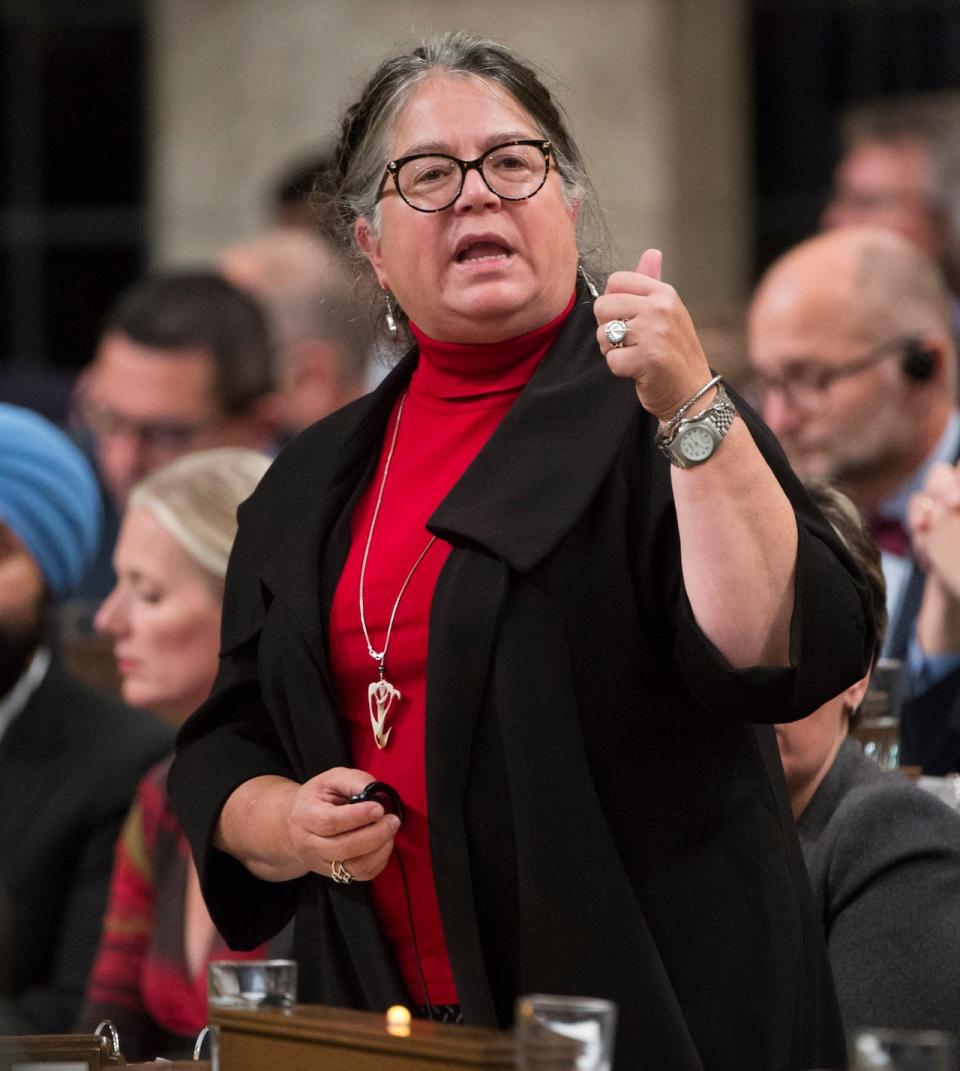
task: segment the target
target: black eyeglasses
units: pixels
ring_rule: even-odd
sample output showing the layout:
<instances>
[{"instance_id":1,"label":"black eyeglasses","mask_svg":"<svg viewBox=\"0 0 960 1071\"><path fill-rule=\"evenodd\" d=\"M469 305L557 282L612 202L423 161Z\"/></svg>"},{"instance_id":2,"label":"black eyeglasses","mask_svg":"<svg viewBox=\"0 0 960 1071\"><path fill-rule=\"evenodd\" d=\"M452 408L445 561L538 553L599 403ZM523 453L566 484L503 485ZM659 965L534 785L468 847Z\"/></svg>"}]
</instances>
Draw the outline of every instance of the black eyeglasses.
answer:
<instances>
[{"instance_id":1,"label":"black eyeglasses","mask_svg":"<svg viewBox=\"0 0 960 1071\"><path fill-rule=\"evenodd\" d=\"M214 426L214 422L196 423L173 421L141 421L118 412L110 407L96 402L87 396L79 400L78 416L95 439L126 437L137 439L143 449L156 455L173 457L191 447L200 436Z\"/></svg>"},{"instance_id":2,"label":"black eyeglasses","mask_svg":"<svg viewBox=\"0 0 960 1071\"><path fill-rule=\"evenodd\" d=\"M474 160L466 161L448 154L434 153L417 153L388 162L377 198L381 199L388 176L392 176L397 190L403 200L415 210L428 213L441 211L453 205L461 195L468 170L477 170L488 189L502 200L519 201L533 197L543 186L548 175L551 144L548 140L531 139L511 141L494 146Z\"/></svg>"},{"instance_id":3,"label":"black eyeglasses","mask_svg":"<svg viewBox=\"0 0 960 1071\"><path fill-rule=\"evenodd\" d=\"M752 377L751 385L759 401L763 403L771 391L781 393L785 401L797 408L812 408L818 403L822 395L835 381L855 375L892 356L905 354L912 345L917 345L920 341L915 335L887 340L860 356L837 366L829 367L810 361L802 360L789 363L780 376L766 376L758 372Z\"/></svg>"}]
</instances>

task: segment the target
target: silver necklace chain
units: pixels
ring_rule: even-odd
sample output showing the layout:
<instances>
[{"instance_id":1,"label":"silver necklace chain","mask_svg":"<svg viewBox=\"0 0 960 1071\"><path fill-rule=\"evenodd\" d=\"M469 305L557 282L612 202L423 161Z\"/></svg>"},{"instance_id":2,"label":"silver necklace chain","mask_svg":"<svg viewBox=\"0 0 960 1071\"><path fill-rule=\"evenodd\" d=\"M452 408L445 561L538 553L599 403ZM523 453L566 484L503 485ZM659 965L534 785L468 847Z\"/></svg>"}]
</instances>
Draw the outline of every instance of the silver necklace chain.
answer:
<instances>
[{"instance_id":1,"label":"silver necklace chain","mask_svg":"<svg viewBox=\"0 0 960 1071\"><path fill-rule=\"evenodd\" d=\"M380 677L383 680L385 658L389 645L395 618L402 598L415 572L437 537L432 536L415 561L405 578L394 602L388 623L382 651L377 651L372 644L365 617L364 594L365 574L371 545L398 436L399 429L407 395L406 391L401 398L391 441L365 546L361 568L359 590L359 603L361 624L369 655L378 665Z\"/></svg>"}]
</instances>

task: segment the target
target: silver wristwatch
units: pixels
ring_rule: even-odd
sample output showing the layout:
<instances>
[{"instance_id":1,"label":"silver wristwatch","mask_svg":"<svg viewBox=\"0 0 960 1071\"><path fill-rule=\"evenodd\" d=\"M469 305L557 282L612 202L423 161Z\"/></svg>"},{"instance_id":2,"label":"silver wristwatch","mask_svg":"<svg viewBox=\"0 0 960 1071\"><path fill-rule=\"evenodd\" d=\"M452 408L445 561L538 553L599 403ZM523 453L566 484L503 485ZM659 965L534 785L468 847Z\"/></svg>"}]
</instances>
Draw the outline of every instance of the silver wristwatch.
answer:
<instances>
[{"instance_id":1,"label":"silver wristwatch","mask_svg":"<svg viewBox=\"0 0 960 1071\"><path fill-rule=\"evenodd\" d=\"M657 433L656 444L672 464L683 469L701 464L711 457L728 431L738 413L724 388L723 383L719 382L714 400L708 407L691 417L681 419L675 423L671 421L667 426Z\"/></svg>"}]
</instances>

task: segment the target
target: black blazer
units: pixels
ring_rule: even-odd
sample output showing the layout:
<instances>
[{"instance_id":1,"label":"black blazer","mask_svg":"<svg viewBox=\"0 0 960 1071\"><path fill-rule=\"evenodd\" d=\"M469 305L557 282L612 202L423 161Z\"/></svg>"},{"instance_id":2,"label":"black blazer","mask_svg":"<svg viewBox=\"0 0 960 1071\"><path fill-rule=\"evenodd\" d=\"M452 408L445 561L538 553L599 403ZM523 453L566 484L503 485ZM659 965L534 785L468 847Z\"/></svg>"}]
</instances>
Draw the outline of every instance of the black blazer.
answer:
<instances>
[{"instance_id":1,"label":"black blazer","mask_svg":"<svg viewBox=\"0 0 960 1071\"><path fill-rule=\"evenodd\" d=\"M927 775L942 776L960 771L960 670L955 670L922 692L905 700L901 710L901 763L920 766Z\"/></svg>"},{"instance_id":2,"label":"black blazer","mask_svg":"<svg viewBox=\"0 0 960 1071\"><path fill-rule=\"evenodd\" d=\"M80 1004L99 936L113 862L114 845L140 776L172 747L173 731L146 713L131 710L113 698L87 688L54 666L0 741L0 883L9 911L12 948L8 961L9 999L0 1000L0 1034L54 1033L70 1029Z\"/></svg>"},{"instance_id":3,"label":"black blazer","mask_svg":"<svg viewBox=\"0 0 960 1071\"><path fill-rule=\"evenodd\" d=\"M540 991L608 996L619 1004L617 1069L791 1069L842 1065L842 1036L813 904L789 813L772 730L748 725L802 716L863 674L871 647L866 586L794 479L770 436L743 411L798 509L800 536L792 668L733 671L694 623L682 586L668 462L653 448L654 420L639 407L632 384L609 374L596 345L591 301L581 299L547 358L480 454L433 515L428 528L453 545L433 596L428 657L426 764L432 856L446 938L466 1022L507 1026L518 993ZM413 352L375 392L310 429L284 450L242 512L227 582L221 670L211 698L182 729L170 792L197 856L204 891L221 933L244 948L272 933L295 911L303 998L366 1009L407 1001L363 884L339 886L315 874L287 884L263 883L209 844L219 809L239 782L266 772L302 779L351 760L336 709L325 635L331 599L348 548L350 511L373 469L392 405L418 359Z\"/></svg>"}]
</instances>

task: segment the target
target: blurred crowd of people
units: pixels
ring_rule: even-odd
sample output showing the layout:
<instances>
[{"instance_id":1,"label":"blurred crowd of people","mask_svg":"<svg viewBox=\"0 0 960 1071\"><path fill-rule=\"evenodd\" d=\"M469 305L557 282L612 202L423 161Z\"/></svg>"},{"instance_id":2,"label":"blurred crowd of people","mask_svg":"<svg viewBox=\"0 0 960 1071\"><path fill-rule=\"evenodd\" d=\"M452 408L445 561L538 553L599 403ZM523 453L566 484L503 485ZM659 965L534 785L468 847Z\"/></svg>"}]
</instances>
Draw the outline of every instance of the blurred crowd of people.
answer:
<instances>
[{"instance_id":1,"label":"blurred crowd of people","mask_svg":"<svg viewBox=\"0 0 960 1071\"><path fill-rule=\"evenodd\" d=\"M187 845L166 799L165 784L176 726L204 699L216 675L223 580L236 526L236 511L282 446L305 427L367 391L377 376L368 312L355 292L347 259L324 231L322 210L308 206L322 180L325 158L317 157L294 167L278 189L277 221L260 235L223 250L209 267L157 271L133 283L108 311L93 358L78 378L63 429L30 408L0 398L0 923L4 971L0 981L0 1033L29 1034L93 1028L106 1017L118 1025L127 1058L186 1055L205 1020L207 960L289 952L289 934L246 954L228 951L206 912ZM104 644L112 650L116 672L105 676L95 654ZM115 685L119 695L90 687L90 681Z\"/></svg>"},{"instance_id":2,"label":"blurred crowd of people","mask_svg":"<svg viewBox=\"0 0 960 1071\"><path fill-rule=\"evenodd\" d=\"M104 1017L117 1023L127 1059L184 1055L205 1019L205 968L209 958L289 953L288 932L249 952L230 952L207 913L190 852L165 793L175 728L205 699L217 672L221 602L237 511L279 451L305 428L364 394L376 380L378 359L369 309L319 207L307 204L324 182L322 161L313 160L288 175L277 222L261 235L220 251L208 267L159 271L135 282L109 311L92 360L78 377L66 428L0 397L0 943L0 1033L29 1034L91 1029ZM754 404L872 589L879 642L873 656L902 663L901 761L931 776L957 775L960 765L960 416L957 403L960 318L960 100L939 98L874 103L850 116L822 229L767 268L745 313L703 324L706 355ZM848 1025L941 1028L960 1035L960 998L951 974L960 959L960 816L900 774L882 773L861 754L849 731L869 685L869 674L807 718L776 729L794 816L823 925L844 1019ZM69 635L59 622L84 620L84 608L115 656L120 696L96 690L67 670Z\"/></svg>"}]
</instances>

